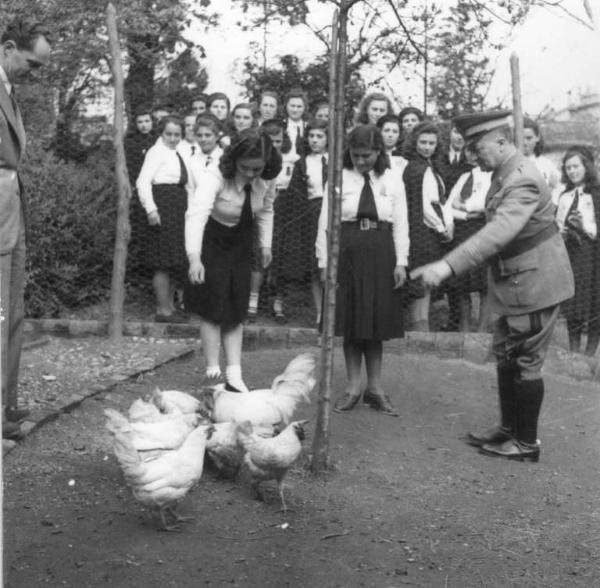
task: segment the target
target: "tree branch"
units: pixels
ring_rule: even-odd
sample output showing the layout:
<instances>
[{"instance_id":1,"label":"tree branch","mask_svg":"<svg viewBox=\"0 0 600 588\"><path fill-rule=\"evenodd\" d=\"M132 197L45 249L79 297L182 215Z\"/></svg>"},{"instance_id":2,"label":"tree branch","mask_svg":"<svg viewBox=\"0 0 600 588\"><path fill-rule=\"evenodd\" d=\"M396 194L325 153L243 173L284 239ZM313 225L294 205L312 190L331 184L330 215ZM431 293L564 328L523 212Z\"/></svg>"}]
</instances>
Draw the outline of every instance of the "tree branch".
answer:
<instances>
[{"instance_id":1,"label":"tree branch","mask_svg":"<svg viewBox=\"0 0 600 588\"><path fill-rule=\"evenodd\" d=\"M424 53L421 49L415 42L412 37L411 33L409 32L392 0L387 0L387 2L390 6L396 17L400 25L407 37L408 42L410 43L420 57L427 59L426 55Z\"/></svg>"}]
</instances>

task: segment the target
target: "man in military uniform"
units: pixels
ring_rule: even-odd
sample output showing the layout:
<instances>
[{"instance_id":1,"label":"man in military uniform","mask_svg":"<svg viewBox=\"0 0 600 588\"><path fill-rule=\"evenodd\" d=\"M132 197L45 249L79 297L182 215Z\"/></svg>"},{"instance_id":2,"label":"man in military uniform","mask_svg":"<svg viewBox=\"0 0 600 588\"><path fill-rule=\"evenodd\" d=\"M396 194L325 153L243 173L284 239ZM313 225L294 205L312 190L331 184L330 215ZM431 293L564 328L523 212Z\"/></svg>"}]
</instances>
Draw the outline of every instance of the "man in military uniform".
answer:
<instances>
[{"instance_id":1,"label":"man in military uniform","mask_svg":"<svg viewBox=\"0 0 600 588\"><path fill-rule=\"evenodd\" d=\"M516 149L513 139L513 121L511 111L489 111L481 113L461 115L453 121L477 155L479 165L485 171L492 171L492 182L486 198L486 225L477 233L436 262L414 269L410 277L422 279L426 287L435 287L452 275L460 276L481 263L488 262L488 288L491 310L497 317L494 329L493 348L496 357L501 424L481 434L468 433L467 440L485 454L520 460L538 461L540 453L537 425L544 394L544 386L541 370L559 312L559 304L574 294L574 283L568 255L554 219L554 207L549 189L535 166Z\"/></svg>"}]
</instances>

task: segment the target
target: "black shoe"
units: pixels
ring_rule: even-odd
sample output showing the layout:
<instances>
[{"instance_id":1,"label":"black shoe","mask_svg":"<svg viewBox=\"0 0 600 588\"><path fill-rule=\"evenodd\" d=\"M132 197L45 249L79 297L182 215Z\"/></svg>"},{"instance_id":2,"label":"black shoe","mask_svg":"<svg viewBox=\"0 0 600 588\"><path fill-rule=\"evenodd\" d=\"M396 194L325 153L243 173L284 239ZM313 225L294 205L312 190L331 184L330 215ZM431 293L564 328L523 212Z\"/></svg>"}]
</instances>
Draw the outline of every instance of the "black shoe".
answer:
<instances>
[{"instance_id":1,"label":"black shoe","mask_svg":"<svg viewBox=\"0 0 600 588\"><path fill-rule=\"evenodd\" d=\"M273 310L273 316L276 322L280 324L284 324L287 322L287 318L283 312L282 310Z\"/></svg>"},{"instance_id":2,"label":"black shoe","mask_svg":"<svg viewBox=\"0 0 600 588\"><path fill-rule=\"evenodd\" d=\"M228 382L226 382L225 385L225 390L230 392L241 393L242 393L242 391L232 385Z\"/></svg>"},{"instance_id":3,"label":"black shoe","mask_svg":"<svg viewBox=\"0 0 600 588\"><path fill-rule=\"evenodd\" d=\"M466 438L466 442L471 445L477 447L481 447L486 444L501 444L512 439L512 435L510 430L501 426L495 426L480 434L467 433Z\"/></svg>"},{"instance_id":4,"label":"black shoe","mask_svg":"<svg viewBox=\"0 0 600 588\"><path fill-rule=\"evenodd\" d=\"M253 308L248 310L247 315L246 322L250 324L252 324L256 322L257 318L257 309Z\"/></svg>"},{"instance_id":5,"label":"black shoe","mask_svg":"<svg viewBox=\"0 0 600 588\"><path fill-rule=\"evenodd\" d=\"M392 404L388 396L381 392L372 390L371 388L367 388L363 395L363 402L372 408L390 416L399 416L399 414Z\"/></svg>"},{"instance_id":6,"label":"black shoe","mask_svg":"<svg viewBox=\"0 0 600 588\"><path fill-rule=\"evenodd\" d=\"M30 415L30 410L26 409L10 408L6 406L5 413L6 420L12 423L18 423L26 419L26 417Z\"/></svg>"},{"instance_id":7,"label":"black shoe","mask_svg":"<svg viewBox=\"0 0 600 588\"><path fill-rule=\"evenodd\" d=\"M511 460L538 462L540 454L540 443L531 444L511 439L503 443L495 444L484 444L480 449L480 453L496 457L502 457Z\"/></svg>"},{"instance_id":8,"label":"black shoe","mask_svg":"<svg viewBox=\"0 0 600 588\"><path fill-rule=\"evenodd\" d=\"M359 401L361 397L361 393L353 395L347 393L336 402L333 410L336 412L342 412L352 410L356 405Z\"/></svg>"}]
</instances>

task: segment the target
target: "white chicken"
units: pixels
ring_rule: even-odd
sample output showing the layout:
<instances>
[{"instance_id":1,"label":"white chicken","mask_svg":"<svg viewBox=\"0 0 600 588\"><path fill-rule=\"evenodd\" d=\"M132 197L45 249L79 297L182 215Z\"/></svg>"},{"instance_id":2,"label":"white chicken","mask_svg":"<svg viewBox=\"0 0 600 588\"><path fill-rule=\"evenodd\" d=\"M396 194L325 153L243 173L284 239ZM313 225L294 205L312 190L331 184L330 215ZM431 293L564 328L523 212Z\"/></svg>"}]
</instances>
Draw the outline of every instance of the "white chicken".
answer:
<instances>
[{"instance_id":1,"label":"white chicken","mask_svg":"<svg viewBox=\"0 0 600 588\"><path fill-rule=\"evenodd\" d=\"M245 451L238 436L237 431L238 423L234 422L223 422L213 424L214 431L207 443L206 450L216 468L224 477L232 479L236 476L243 462ZM279 432L277 428L270 425L262 425L254 428L254 433L262 437L272 437Z\"/></svg>"},{"instance_id":2,"label":"white chicken","mask_svg":"<svg viewBox=\"0 0 600 588\"><path fill-rule=\"evenodd\" d=\"M155 388L152 394L152 401L161 412L167 414L178 411L184 414L198 414L202 412L203 408L203 403L192 395L185 392L174 390L162 390Z\"/></svg>"},{"instance_id":3,"label":"white chicken","mask_svg":"<svg viewBox=\"0 0 600 588\"><path fill-rule=\"evenodd\" d=\"M310 401L309 395L316 383L313 373L316 365L314 354L306 353L298 356L290 362L283 373L275 378L270 389L253 390L247 393L228 392L223 385L217 386L208 391L207 402L212 411L211 417L214 422L220 422L235 421L239 422L248 421L253 425L274 425L279 424L288 425L300 400Z\"/></svg>"},{"instance_id":4,"label":"white chicken","mask_svg":"<svg viewBox=\"0 0 600 588\"><path fill-rule=\"evenodd\" d=\"M253 489L260 495L258 486L261 482L274 479L277 483L284 513L287 509L284 497L284 478L287 472L300 456L302 451L301 441L305 438L304 426L308 420L292 422L276 436L271 438L263 438L253 432L251 423L247 421L237 426L237 435L245 451L244 462L251 476Z\"/></svg>"},{"instance_id":5,"label":"white chicken","mask_svg":"<svg viewBox=\"0 0 600 588\"><path fill-rule=\"evenodd\" d=\"M199 425L186 437L181 446L176 449L162 452L156 457L144 460L134 447L131 432L116 432L113 439L113 449L127 482L137 500L146 506L158 509L164 530L173 531L179 529L176 525L168 524L165 515L170 514L175 523L186 519L176 514L176 505L201 478L203 468L206 443L212 431L212 425Z\"/></svg>"},{"instance_id":6,"label":"white chicken","mask_svg":"<svg viewBox=\"0 0 600 588\"><path fill-rule=\"evenodd\" d=\"M131 422L119 412L107 407L104 411L107 418L106 427L113 434L122 433L129 433L131 442L136 451L165 450L178 448L198 423L198 416L194 414L183 414L178 411L167 415L159 414L158 420L152 421L140 420Z\"/></svg>"}]
</instances>

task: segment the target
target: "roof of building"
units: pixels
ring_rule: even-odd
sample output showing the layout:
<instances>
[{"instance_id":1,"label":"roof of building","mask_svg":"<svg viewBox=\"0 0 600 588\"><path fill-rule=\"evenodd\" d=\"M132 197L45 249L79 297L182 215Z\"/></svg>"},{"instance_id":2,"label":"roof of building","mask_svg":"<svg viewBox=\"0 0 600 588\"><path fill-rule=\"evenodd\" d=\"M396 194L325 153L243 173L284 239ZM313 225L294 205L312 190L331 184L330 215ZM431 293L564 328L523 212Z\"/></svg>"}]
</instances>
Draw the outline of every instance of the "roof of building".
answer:
<instances>
[{"instance_id":1,"label":"roof of building","mask_svg":"<svg viewBox=\"0 0 600 588\"><path fill-rule=\"evenodd\" d=\"M544 139L544 142L547 149L563 149L578 144L592 146L600 144L600 125L598 121L594 119L588 120L554 121L540 121L539 124L541 133Z\"/></svg>"}]
</instances>

